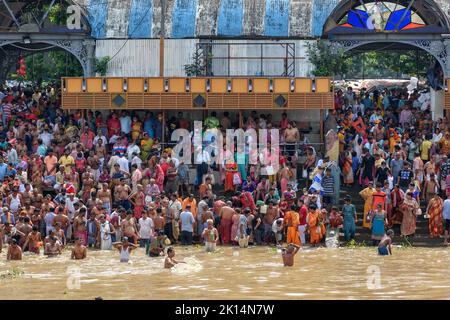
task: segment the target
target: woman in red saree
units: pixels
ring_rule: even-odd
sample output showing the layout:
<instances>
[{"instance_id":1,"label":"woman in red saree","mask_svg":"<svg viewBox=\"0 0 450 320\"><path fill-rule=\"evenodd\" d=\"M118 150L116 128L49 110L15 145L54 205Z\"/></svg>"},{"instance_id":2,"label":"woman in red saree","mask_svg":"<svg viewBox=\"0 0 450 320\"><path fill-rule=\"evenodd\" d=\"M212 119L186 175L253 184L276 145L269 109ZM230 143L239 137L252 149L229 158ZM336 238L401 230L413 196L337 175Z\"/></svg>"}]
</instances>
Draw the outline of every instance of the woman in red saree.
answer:
<instances>
[{"instance_id":1,"label":"woman in red saree","mask_svg":"<svg viewBox=\"0 0 450 320\"><path fill-rule=\"evenodd\" d=\"M429 202L427 209L427 214L429 217L429 230L431 238L438 237L443 234L443 218L442 214L443 210L443 200L436 193L433 198Z\"/></svg>"},{"instance_id":2,"label":"woman in red saree","mask_svg":"<svg viewBox=\"0 0 450 320\"><path fill-rule=\"evenodd\" d=\"M115 113L113 113L111 117L107 122L108 132L108 137L110 138L114 135L120 136L121 126L120 121Z\"/></svg>"},{"instance_id":3,"label":"woman in red saree","mask_svg":"<svg viewBox=\"0 0 450 320\"><path fill-rule=\"evenodd\" d=\"M400 189L398 185L395 185L393 190L391 193L392 215L391 213L390 217L388 214L388 221L390 226L395 225L393 224L398 225L402 224L403 217L402 212L400 208L404 200L405 196L404 192Z\"/></svg>"},{"instance_id":4,"label":"woman in red saree","mask_svg":"<svg viewBox=\"0 0 450 320\"><path fill-rule=\"evenodd\" d=\"M233 162L234 163L227 163L225 166L225 192L230 191L235 191L234 177L236 173L237 174L239 175L237 163Z\"/></svg>"},{"instance_id":5,"label":"woman in red saree","mask_svg":"<svg viewBox=\"0 0 450 320\"><path fill-rule=\"evenodd\" d=\"M401 235L405 237L412 236L415 234L416 228L416 218L418 213L419 205L416 200L412 198L412 194L409 192L407 192L404 200L400 207L400 211L402 212L403 217L401 225Z\"/></svg>"},{"instance_id":6,"label":"woman in red saree","mask_svg":"<svg viewBox=\"0 0 450 320\"><path fill-rule=\"evenodd\" d=\"M154 155L149 161L149 167L151 171L152 177L155 181L159 188L160 192L163 192L164 174L164 173L161 166L157 163L157 159Z\"/></svg>"}]
</instances>

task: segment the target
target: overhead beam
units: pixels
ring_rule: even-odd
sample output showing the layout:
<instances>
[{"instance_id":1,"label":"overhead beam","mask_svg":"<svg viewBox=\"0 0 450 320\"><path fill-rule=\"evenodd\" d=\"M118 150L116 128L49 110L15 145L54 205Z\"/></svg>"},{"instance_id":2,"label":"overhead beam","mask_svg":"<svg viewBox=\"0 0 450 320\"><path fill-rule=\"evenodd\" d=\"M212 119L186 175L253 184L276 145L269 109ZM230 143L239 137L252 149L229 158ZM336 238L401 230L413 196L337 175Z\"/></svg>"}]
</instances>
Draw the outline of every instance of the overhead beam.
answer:
<instances>
[{"instance_id":1,"label":"overhead beam","mask_svg":"<svg viewBox=\"0 0 450 320\"><path fill-rule=\"evenodd\" d=\"M10 15L10 16L17 26L19 28L20 28L20 24L6 1L7 0L2 0L3 3Z\"/></svg>"}]
</instances>

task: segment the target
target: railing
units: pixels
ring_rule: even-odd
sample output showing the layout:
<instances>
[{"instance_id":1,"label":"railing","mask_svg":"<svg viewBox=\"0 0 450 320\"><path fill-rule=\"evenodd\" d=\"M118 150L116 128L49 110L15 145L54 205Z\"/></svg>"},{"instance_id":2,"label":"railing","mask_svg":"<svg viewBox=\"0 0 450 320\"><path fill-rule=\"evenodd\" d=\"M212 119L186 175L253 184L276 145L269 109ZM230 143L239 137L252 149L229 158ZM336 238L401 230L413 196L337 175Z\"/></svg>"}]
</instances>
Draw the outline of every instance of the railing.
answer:
<instances>
[{"instance_id":1,"label":"railing","mask_svg":"<svg viewBox=\"0 0 450 320\"><path fill-rule=\"evenodd\" d=\"M62 78L62 109L158 109L163 110L184 109L206 109L215 110L220 109L235 110L246 109L250 110L259 109L329 109L333 107L333 92L330 78L247 78L243 77L233 78L168 78L157 77L153 78Z\"/></svg>"},{"instance_id":2,"label":"railing","mask_svg":"<svg viewBox=\"0 0 450 320\"><path fill-rule=\"evenodd\" d=\"M325 153L325 145L322 143L307 143L300 142L296 143L280 143L281 154L284 156L291 156L293 152L299 157L306 157L306 149L309 147L313 147L319 157L323 157ZM167 148L174 148L177 144L177 142L167 142L163 143L160 143L161 147L161 151ZM292 146L295 148L288 148Z\"/></svg>"},{"instance_id":3,"label":"railing","mask_svg":"<svg viewBox=\"0 0 450 320\"><path fill-rule=\"evenodd\" d=\"M446 109L450 109L450 93L447 88L447 90L445 91L444 104L444 108ZM449 88L450 82L450 78L449 78L446 80L447 84L446 82L447 87L448 89ZM448 119L448 116L447 117Z\"/></svg>"}]
</instances>

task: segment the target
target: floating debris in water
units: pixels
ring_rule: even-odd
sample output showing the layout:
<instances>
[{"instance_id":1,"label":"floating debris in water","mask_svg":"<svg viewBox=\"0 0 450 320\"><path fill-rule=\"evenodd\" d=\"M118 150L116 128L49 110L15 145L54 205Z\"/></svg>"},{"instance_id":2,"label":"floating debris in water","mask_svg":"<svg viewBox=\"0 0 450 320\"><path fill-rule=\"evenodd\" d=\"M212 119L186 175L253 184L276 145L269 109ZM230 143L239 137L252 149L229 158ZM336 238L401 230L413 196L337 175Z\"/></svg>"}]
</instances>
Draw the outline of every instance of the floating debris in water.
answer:
<instances>
[{"instance_id":1,"label":"floating debris in water","mask_svg":"<svg viewBox=\"0 0 450 320\"><path fill-rule=\"evenodd\" d=\"M11 268L13 269L7 271L7 272L0 274L0 278L1 280L10 279L15 279L24 275L25 274L23 271L16 267Z\"/></svg>"}]
</instances>

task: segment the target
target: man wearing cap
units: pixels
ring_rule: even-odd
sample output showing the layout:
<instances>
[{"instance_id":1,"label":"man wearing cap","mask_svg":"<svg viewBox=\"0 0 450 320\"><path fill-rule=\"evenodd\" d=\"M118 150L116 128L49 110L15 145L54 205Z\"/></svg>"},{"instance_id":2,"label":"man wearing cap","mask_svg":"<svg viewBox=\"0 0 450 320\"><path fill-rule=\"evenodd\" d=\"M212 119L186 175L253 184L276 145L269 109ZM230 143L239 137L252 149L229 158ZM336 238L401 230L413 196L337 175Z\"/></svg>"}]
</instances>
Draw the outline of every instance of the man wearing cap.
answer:
<instances>
[{"instance_id":1,"label":"man wearing cap","mask_svg":"<svg viewBox=\"0 0 450 320\"><path fill-rule=\"evenodd\" d=\"M181 231L181 244L184 245L190 245L192 244L195 219L191 211L191 204L187 203L186 202L185 208L181 214L180 213Z\"/></svg>"}]
</instances>

